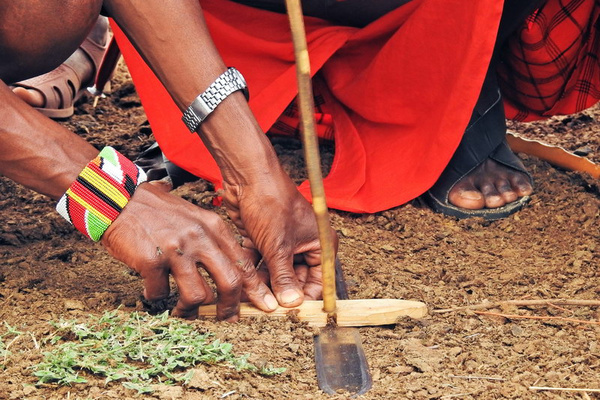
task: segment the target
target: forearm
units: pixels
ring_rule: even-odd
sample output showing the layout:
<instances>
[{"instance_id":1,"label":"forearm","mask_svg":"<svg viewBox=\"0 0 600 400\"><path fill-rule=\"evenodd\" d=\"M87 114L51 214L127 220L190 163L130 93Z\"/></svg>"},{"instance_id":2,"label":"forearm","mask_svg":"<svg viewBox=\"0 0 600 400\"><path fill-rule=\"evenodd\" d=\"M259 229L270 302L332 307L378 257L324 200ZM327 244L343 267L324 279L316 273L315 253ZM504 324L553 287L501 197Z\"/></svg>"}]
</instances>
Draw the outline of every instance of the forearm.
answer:
<instances>
[{"instance_id":1,"label":"forearm","mask_svg":"<svg viewBox=\"0 0 600 400\"><path fill-rule=\"evenodd\" d=\"M96 156L98 151L84 140L60 125L45 117L20 100L4 83L0 80L0 148L0 174L5 176L53 199L58 199L68 188L88 162Z\"/></svg>"},{"instance_id":2,"label":"forearm","mask_svg":"<svg viewBox=\"0 0 600 400\"><path fill-rule=\"evenodd\" d=\"M105 2L107 10L120 26L167 89L175 102L182 111L220 75L225 71L226 67L208 32L198 0L179 0L175 2L167 2L159 0L111 0ZM244 184L260 178L264 171L279 168L276 156L269 142L255 120L241 92L238 91L227 97L199 127L198 133L217 162L226 181Z\"/></svg>"}]
</instances>

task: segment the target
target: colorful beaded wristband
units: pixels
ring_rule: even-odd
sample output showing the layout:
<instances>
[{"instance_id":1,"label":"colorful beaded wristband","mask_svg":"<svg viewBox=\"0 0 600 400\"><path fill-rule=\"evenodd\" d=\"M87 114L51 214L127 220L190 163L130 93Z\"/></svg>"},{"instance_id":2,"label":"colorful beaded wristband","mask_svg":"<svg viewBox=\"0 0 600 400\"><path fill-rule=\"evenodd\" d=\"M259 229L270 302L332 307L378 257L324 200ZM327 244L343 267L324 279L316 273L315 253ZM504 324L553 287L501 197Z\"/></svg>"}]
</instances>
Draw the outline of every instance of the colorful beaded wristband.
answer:
<instances>
[{"instance_id":1,"label":"colorful beaded wristband","mask_svg":"<svg viewBox=\"0 0 600 400\"><path fill-rule=\"evenodd\" d=\"M90 161L59 201L56 208L60 215L75 226L78 230L95 241L99 241L103 234L117 217L126 205L139 184L146 181L146 176L142 169L111 147L106 146L94 160Z\"/></svg>"}]
</instances>

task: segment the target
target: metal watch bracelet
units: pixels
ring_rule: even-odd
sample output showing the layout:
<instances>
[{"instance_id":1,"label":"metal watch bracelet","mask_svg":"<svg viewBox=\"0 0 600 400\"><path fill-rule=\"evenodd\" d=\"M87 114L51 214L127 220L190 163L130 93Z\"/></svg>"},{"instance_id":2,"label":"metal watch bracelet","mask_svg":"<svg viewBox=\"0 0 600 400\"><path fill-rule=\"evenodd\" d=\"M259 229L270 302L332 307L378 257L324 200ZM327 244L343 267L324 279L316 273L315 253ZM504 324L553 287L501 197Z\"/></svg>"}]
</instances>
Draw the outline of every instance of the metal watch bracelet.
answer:
<instances>
[{"instance_id":1,"label":"metal watch bracelet","mask_svg":"<svg viewBox=\"0 0 600 400\"><path fill-rule=\"evenodd\" d=\"M222 74L202 93L195 99L183 114L182 120L191 132L195 132L198 127L216 108L224 99L234 92L239 90L243 90L246 97L248 100L248 94L246 82L241 73L236 68L228 68L228 70Z\"/></svg>"}]
</instances>

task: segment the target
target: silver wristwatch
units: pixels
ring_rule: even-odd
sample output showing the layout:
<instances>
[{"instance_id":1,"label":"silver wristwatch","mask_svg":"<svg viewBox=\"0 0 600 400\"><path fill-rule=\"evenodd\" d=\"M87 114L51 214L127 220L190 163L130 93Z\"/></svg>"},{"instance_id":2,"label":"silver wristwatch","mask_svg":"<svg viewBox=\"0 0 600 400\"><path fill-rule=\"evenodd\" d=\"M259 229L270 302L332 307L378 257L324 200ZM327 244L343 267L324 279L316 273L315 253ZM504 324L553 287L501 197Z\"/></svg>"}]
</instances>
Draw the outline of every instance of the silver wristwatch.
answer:
<instances>
[{"instance_id":1,"label":"silver wristwatch","mask_svg":"<svg viewBox=\"0 0 600 400\"><path fill-rule=\"evenodd\" d=\"M248 100L248 94L246 82L241 73L236 68L230 68L222 74L202 93L195 99L183 114L182 120L191 132L195 132L198 127L208 116L224 99L232 93L239 90L243 90L246 97Z\"/></svg>"}]
</instances>

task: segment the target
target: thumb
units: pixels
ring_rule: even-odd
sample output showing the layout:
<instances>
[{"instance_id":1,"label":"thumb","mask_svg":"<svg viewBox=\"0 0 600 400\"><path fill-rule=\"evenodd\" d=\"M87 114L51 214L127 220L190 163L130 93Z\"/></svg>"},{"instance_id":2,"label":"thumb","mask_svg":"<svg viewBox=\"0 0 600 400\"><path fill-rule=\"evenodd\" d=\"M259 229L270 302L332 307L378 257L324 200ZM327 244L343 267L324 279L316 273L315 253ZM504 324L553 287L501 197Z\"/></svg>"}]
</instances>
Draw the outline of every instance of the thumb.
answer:
<instances>
[{"instance_id":1,"label":"thumb","mask_svg":"<svg viewBox=\"0 0 600 400\"><path fill-rule=\"evenodd\" d=\"M304 299L304 293L296 275L293 265L293 254L290 252L282 252L274 254L264 254L264 259L268 269L271 282L272 290L280 305L286 307L294 307L300 305Z\"/></svg>"}]
</instances>

